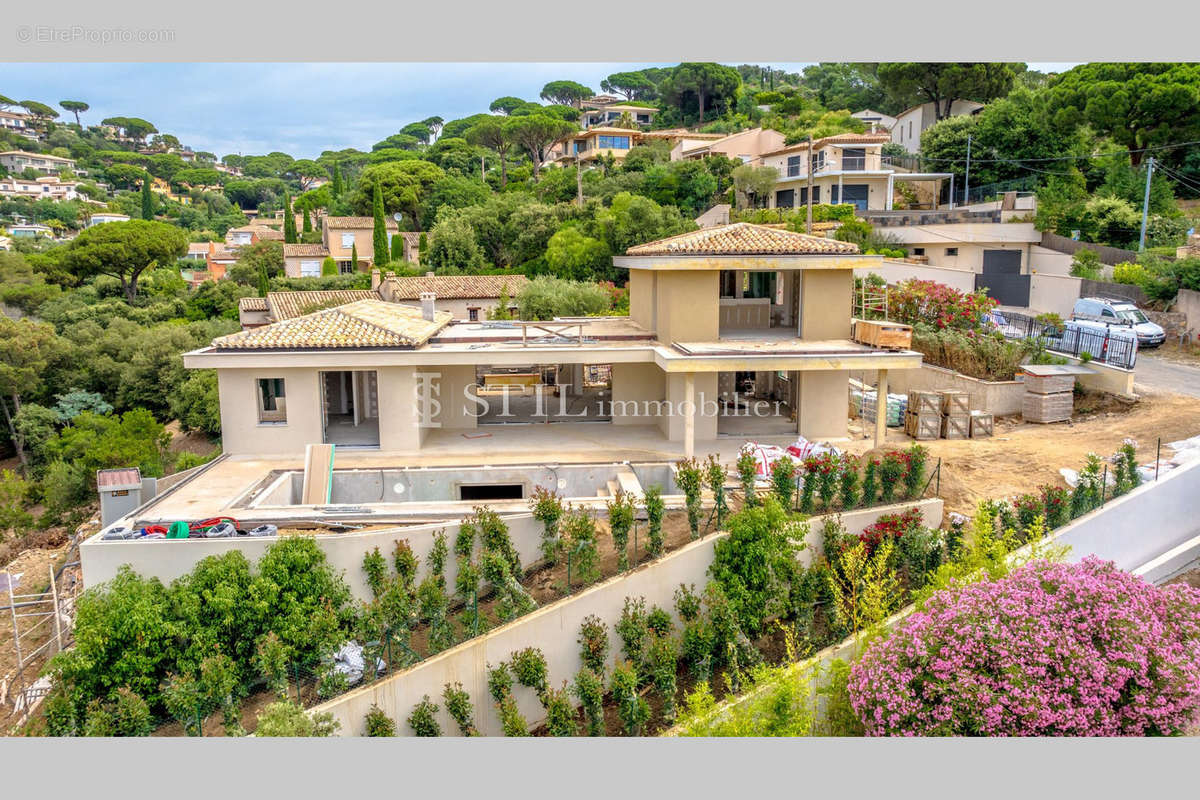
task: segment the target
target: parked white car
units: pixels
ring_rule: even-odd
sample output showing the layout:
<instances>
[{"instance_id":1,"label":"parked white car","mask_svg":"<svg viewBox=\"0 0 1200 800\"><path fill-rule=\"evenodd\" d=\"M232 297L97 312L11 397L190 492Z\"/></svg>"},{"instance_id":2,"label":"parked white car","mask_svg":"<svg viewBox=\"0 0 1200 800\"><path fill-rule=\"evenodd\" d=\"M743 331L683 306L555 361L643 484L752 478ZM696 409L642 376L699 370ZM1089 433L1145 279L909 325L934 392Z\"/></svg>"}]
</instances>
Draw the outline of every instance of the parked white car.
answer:
<instances>
[{"instance_id":1,"label":"parked white car","mask_svg":"<svg viewBox=\"0 0 1200 800\"><path fill-rule=\"evenodd\" d=\"M1134 368L1139 345L1137 335L1130 326L1110 325L1097 321L1072 319L1064 322L1061 328L1048 326L1042 333L1047 349L1070 353L1089 352L1094 360L1104 362L1113 362L1126 368Z\"/></svg>"},{"instance_id":2,"label":"parked white car","mask_svg":"<svg viewBox=\"0 0 1200 800\"><path fill-rule=\"evenodd\" d=\"M1072 320L1092 322L1111 327L1122 327L1131 329L1135 334L1140 347L1158 347L1165 341L1165 332L1161 327L1149 320L1143 312L1129 301L1094 298L1081 298L1076 301L1072 313Z\"/></svg>"}]
</instances>

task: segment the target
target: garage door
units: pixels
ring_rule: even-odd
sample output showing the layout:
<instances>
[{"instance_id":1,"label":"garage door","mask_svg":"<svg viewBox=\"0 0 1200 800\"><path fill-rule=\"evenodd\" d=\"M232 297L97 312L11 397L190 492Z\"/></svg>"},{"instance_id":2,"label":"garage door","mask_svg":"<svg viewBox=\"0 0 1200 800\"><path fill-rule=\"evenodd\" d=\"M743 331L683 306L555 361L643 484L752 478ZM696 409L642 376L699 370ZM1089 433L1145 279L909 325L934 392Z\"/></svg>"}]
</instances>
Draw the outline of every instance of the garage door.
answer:
<instances>
[{"instance_id":1,"label":"garage door","mask_svg":"<svg viewBox=\"0 0 1200 800\"><path fill-rule=\"evenodd\" d=\"M866 185L843 185L839 193L839 187L835 186L832 187L832 202L835 204L841 203L854 205L857 210L867 210L868 199L869 195L869 187Z\"/></svg>"},{"instance_id":2,"label":"garage door","mask_svg":"<svg viewBox=\"0 0 1200 800\"><path fill-rule=\"evenodd\" d=\"M975 275L975 289L985 288L988 295L1003 305L1027 307L1029 302L1031 276L1021 274L1021 252L1014 250L983 250L982 274Z\"/></svg>"},{"instance_id":3,"label":"garage door","mask_svg":"<svg viewBox=\"0 0 1200 800\"><path fill-rule=\"evenodd\" d=\"M794 198L795 194L794 190L788 189L790 190L781 190L776 192L776 202L775 204L777 208L793 208L795 205Z\"/></svg>"}]
</instances>

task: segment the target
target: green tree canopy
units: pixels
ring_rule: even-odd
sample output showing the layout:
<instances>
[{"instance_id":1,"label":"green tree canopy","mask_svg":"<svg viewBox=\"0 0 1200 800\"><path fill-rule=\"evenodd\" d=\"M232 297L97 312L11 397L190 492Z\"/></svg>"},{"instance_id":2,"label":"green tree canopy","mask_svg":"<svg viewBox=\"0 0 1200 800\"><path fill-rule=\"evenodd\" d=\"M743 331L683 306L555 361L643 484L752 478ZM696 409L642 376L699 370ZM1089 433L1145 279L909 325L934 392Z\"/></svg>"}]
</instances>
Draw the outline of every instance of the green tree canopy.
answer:
<instances>
[{"instance_id":1,"label":"green tree canopy","mask_svg":"<svg viewBox=\"0 0 1200 800\"><path fill-rule=\"evenodd\" d=\"M187 252L187 239L183 231L173 225L143 220L132 220L125 222L114 222L89 228L83 231L65 247L61 262L67 271L79 278L85 278L97 275L109 275L119 280L127 301L132 303L137 296L137 281L145 270L153 266L171 264Z\"/></svg>"},{"instance_id":2,"label":"green tree canopy","mask_svg":"<svg viewBox=\"0 0 1200 800\"><path fill-rule=\"evenodd\" d=\"M377 184L381 191L383 206L388 215L401 211L407 219L419 226L421 206L425 198L434 185L445 177L445 171L433 164L422 159L373 165L365 169L359 179L357 187L349 199L351 207L360 215L367 216L372 213L374 188Z\"/></svg>"},{"instance_id":3,"label":"green tree canopy","mask_svg":"<svg viewBox=\"0 0 1200 800\"><path fill-rule=\"evenodd\" d=\"M506 132L512 141L525 150L532 162L535 181L544 158L546 148L557 140L574 132L577 128L571 123L541 114L533 114L526 116L517 116L506 122Z\"/></svg>"},{"instance_id":4,"label":"green tree canopy","mask_svg":"<svg viewBox=\"0 0 1200 800\"><path fill-rule=\"evenodd\" d=\"M548 102L579 107L584 99L590 97L595 93L588 87L575 81L565 80L559 80L546 83L540 93L540 97Z\"/></svg>"},{"instance_id":5,"label":"green tree canopy","mask_svg":"<svg viewBox=\"0 0 1200 800\"><path fill-rule=\"evenodd\" d=\"M698 120L703 122L706 109L721 111L729 105L741 84L741 78L737 70L731 67L710 62L684 62L674 68L660 86L663 100L679 109L681 114L688 114L693 107L698 109Z\"/></svg>"},{"instance_id":6,"label":"green tree canopy","mask_svg":"<svg viewBox=\"0 0 1200 800\"><path fill-rule=\"evenodd\" d=\"M509 121L488 115L486 115L465 132L465 138L471 144L487 148L495 152L499 156L501 171L501 189L507 184L507 171L506 164L508 155L515 143L508 126Z\"/></svg>"},{"instance_id":7,"label":"green tree canopy","mask_svg":"<svg viewBox=\"0 0 1200 800\"><path fill-rule=\"evenodd\" d=\"M1078 66L1053 79L1044 94L1048 120L1061 130L1072 130L1081 125L1089 125L1098 133L1131 150L1167 143L1200 139L1200 63L1091 63ZM1131 152L1134 165L1139 164L1144 153Z\"/></svg>"},{"instance_id":8,"label":"green tree canopy","mask_svg":"<svg viewBox=\"0 0 1200 800\"><path fill-rule=\"evenodd\" d=\"M615 72L603 80L600 85L605 92L613 92L623 95L628 101L649 99L656 93L656 86L646 75L643 71Z\"/></svg>"},{"instance_id":9,"label":"green tree canopy","mask_svg":"<svg viewBox=\"0 0 1200 800\"><path fill-rule=\"evenodd\" d=\"M934 104L936 119L941 120L950 116L954 100L971 100L983 103L1006 94L1012 86L1016 72L1014 65L1007 63L985 62L966 63L893 62L880 64L877 69L879 83L891 98L917 97Z\"/></svg>"},{"instance_id":10,"label":"green tree canopy","mask_svg":"<svg viewBox=\"0 0 1200 800\"><path fill-rule=\"evenodd\" d=\"M90 108L89 104L83 101L71 100L63 100L59 102L60 107L74 114L76 120L76 124L80 125L80 113L85 112Z\"/></svg>"}]
</instances>

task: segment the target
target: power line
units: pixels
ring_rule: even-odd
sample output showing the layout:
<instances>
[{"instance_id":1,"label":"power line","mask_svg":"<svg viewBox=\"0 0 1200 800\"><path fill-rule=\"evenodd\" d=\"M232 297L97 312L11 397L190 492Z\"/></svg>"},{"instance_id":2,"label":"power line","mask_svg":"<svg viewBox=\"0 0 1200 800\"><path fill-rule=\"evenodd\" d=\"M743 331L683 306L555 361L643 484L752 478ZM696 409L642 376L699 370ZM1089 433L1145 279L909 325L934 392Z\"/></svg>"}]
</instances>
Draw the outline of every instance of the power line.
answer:
<instances>
[{"instance_id":1,"label":"power line","mask_svg":"<svg viewBox=\"0 0 1200 800\"><path fill-rule=\"evenodd\" d=\"M1175 149L1200 145L1200 140L1180 143L1152 146L1143 148L1122 150L1108 153L1094 153L1089 155L1050 157L1024 158L1017 160L1033 162L1093 160L1118 157L1128 154L1137 153L1144 153L1153 151ZM945 158L914 156L923 161L957 163L966 160L961 158ZM972 157L972 163L986 163L1010 161L1013 160L1000 157L992 159L981 159Z\"/></svg>"}]
</instances>

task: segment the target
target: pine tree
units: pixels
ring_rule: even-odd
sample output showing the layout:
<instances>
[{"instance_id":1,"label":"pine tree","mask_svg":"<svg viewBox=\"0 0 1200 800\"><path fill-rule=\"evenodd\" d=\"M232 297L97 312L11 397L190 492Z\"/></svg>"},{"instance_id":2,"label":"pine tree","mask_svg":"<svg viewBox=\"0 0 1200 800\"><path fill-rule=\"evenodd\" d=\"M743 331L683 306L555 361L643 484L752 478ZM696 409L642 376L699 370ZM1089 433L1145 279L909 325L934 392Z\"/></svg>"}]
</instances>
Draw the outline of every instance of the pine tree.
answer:
<instances>
[{"instance_id":1,"label":"pine tree","mask_svg":"<svg viewBox=\"0 0 1200 800\"><path fill-rule=\"evenodd\" d=\"M141 198L142 218L145 220L153 220L154 216L154 199L151 190L151 176L147 173L142 181Z\"/></svg>"},{"instance_id":2,"label":"pine tree","mask_svg":"<svg viewBox=\"0 0 1200 800\"><path fill-rule=\"evenodd\" d=\"M381 189L377 182L373 190L373 257L374 267L384 267L389 261L389 250Z\"/></svg>"},{"instance_id":3,"label":"pine tree","mask_svg":"<svg viewBox=\"0 0 1200 800\"><path fill-rule=\"evenodd\" d=\"M298 240L294 213L292 207L290 195L285 193L284 200L284 241L288 244L296 244Z\"/></svg>"},{"instance_id":4,"label":"pine tree","mask_svg":"<svg viewBox=\"0 0 1200 800\"><path fill-rule=\"evenodd\" d=\"M356 243L352 245L352 252L351 256L352 266L352 272L358 272L359 266L357 247Z\"/></svg>"},{"instance_id":5,"label":"pine tree","mask_svg":"<svg viewBox=\"0 0 1200 800\"><path fill-rule=\"evenodd\" d=\"M339 165L335 162L333 168L331 186L331 192L334 199L339 198L343 190L343 183Z\"/></svg>"}]
</instances>

